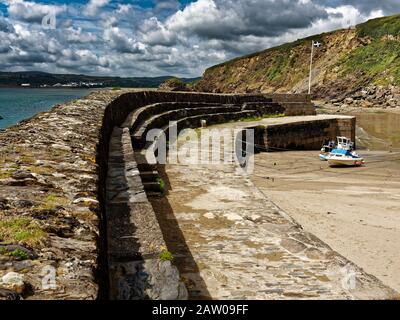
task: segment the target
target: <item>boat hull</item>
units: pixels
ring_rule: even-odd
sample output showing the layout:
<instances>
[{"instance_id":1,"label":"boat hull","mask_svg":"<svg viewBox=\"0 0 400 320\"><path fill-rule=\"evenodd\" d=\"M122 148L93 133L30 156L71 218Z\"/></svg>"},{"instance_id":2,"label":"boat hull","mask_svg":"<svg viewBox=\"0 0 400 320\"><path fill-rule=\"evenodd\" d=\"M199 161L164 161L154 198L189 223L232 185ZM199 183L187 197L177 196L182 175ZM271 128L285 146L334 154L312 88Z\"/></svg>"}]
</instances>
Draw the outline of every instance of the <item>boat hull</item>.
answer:
<instances>
[{"instance_id":1,"label":"boat hull","mask_svg":"<svg viewBox=\"0 0 400 320\"><path fill-rule=\"evenodd\" d=\"M322 161L327 161L328 159L328 155L322 154L322 152L319 156L319 159Z\"/></svg>"},{"instance_id":2,"label":"boat hull","mask_svg":"<svg viewBox=\"0 0 400 320\"><path fill-rule=\"evenodd\" d=\"M364 160L362 158L352 159L336 159L328 158L328 164L331 166L361 166L364 164Z\"/></svg>"}]
</instances>

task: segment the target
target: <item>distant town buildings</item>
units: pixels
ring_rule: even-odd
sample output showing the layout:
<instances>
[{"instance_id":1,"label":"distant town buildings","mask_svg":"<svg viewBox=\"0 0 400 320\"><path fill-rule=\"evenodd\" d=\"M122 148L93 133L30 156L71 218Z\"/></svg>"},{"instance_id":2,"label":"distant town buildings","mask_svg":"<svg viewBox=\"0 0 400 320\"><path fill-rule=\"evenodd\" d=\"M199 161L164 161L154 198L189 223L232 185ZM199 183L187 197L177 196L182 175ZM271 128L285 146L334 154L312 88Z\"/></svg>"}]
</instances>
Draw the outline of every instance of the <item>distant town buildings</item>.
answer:
<instances>
[{"instance_id":1,"label":"distant town buildings","mask_svg":"<svg viewBox=\"0 0 400 320\"><path fill-rule=\"evenodd\" d=\"M80 88L84 87L88 88L93 87L100 87L104 86L104 83L100 82L72 82L64 84L59 83L52 85L45 84L40 86L42 88L48 88L52 87L57 88Z\"/></svg>"},{"instance_id":2,"label":"distant town buildings","mask_svg":"<svg viewBox=\"0 0 400 320\"><path fill-rule=\"evenodd\" d=\"M99 82L71 82L65 84L59 83L52 85L48 84L44 84L39 86L41 88L84 88L103 87L105 83ZM19 85L22 87L32 87L33 86L30 83L23 83ZM36 86L38 85L34 85L33 87L38 87Z\"/></svg>"}]
</instances>

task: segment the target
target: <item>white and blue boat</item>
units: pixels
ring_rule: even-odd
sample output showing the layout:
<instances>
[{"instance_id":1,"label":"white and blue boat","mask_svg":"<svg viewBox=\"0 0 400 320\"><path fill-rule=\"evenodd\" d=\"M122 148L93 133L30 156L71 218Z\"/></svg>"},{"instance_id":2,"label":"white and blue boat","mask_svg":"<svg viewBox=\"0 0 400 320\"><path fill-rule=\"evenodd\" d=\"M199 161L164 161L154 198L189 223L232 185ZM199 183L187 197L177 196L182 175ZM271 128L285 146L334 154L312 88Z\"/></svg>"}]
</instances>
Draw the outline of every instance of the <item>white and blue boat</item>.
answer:
<instances>
[{"instance_id":1,"label":"white and blue boat","mask_svg":"<svg viewBox=\"0 0 400 320\"><path fill-rule=\"evenodd\" d=\"M351 150L337 149L333 149L327 158L327 160L330 166L362 166L365 162L364 163L364 158L360 157L358 154Z\"/></svg>"},{"instance_id":2,"label":"white and blue boat","mask_svg":"<svg viewBox=\"0 0 400 320\"><path fill-rule=\"evenodd\" d=\"M328 161L331 152L336 149L343 150L347 150L354 153L356 155L354 152L354 143L349 139L345 137L339 137L341 136L337 137L337 141L332 140L324 144L319 155L320 160L324 161Z\"/></svg>"}]
</instances>

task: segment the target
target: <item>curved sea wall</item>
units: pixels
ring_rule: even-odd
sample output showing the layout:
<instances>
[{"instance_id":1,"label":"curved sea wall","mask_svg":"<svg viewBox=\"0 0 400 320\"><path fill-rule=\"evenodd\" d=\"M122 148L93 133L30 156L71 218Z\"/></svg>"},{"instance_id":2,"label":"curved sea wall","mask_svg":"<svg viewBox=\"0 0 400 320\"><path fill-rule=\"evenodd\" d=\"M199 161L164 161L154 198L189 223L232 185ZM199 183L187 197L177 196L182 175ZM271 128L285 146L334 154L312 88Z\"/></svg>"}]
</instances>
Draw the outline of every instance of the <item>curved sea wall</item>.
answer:
<instances>
[{"instance_id":1,"label":"curved sea wall","mask_svg":"<svg viewBox=\"0 0 400 320\"><path fill-rule=\"evenodd\" d=\"M128 175L136 187L143 188L140 177L135 174L135 163L128 125L124 130L123 124L131 112L141 107L157 103L193 103L197 102L222 105L271 104L288 114L314 114L314 110L308 96L302 95L279 96L257 95L222 95L187 93L108 91L98 91L85 98L54 107L50 112L40 114L0 133L0 296L7 298L52 299L91 299L112 297L116 299L155 298L186 298L175 269L168 261L161 265L156 261L165 242L157 236L151 241L147 241L149 235L161 235L155 219L147 214L153 210L145 201L135 203L135 210L121 219L106 221L113 215L107 208L108 200L107 181L116 181L118 176L124 180ZM130 246L130 242L118 241L112 236L117 228L112 227L125 221L138 227L134 234L139 237L141 259L158 263L149 265L144 281L136 279L144 273L135 266L136 256L123 250ZM117 149L110 149L110 138L116 142ZM110 175L110 169L114 165L116 176ZM134 212L140 212L143 207L143 220ZM111 191L119 192L120 184ZM135 274L129 273L129 269L139 271ZM109 267L110 258L116 263ZM120 239L130 239L128 234ZM132 278L136 282L131 286ZM221 122L225 118L217 118Z\"/></svg>"},{"instance_id":2,"label":"curved sea wall","mask_svg":"<svg viewBox=\"0 0 400 320\"><path fill-rule=\"evenodd\" d=\"M102 169L99 163L102 157L98 152L98 147L101 137L103 119L106 108L120 93L105 91L94 93L83 99L56 106L50 112L38 114L34 117L0 133L0 238L1 243L0 268L0 295L5 298L15 298L18 293L22 298L45 299L95 299L103 294L99 289L105 287L100 281L99 271L104 269L101 259L104 246L99 239L103 238L101 224L101 198L99 173Z\"/></svg>"},{"instance_id":3,"label":"curved sea wall","mask_svg":"<svg viewBox=\"0 0 400 320\"><path fill-rule=\"evenodd\" d=\"M108 161L104 158L100 168L108 168L107 179L104 171L100 175L101 185L107 186L103 196L105 200L105 216L107 235L107 255L109 282L109 298L114 299L186 299L188 295L184 284L181 280L177 268L169 262L159 258L168 251L157 216L148 199L149 195L157 191L159 177L156 167L149 166L141 157L141 151L146 145L145 136L150 129L168 126L169 121L178 121L178 127L199 127L201 118L210 124L236 120L245 117L276 113L297 114L315 114L315 109L306 95L282 95L278 96L258 95L225 95L163 92L138 92L122 95L112 102L106 110L102 128L102 141L99 145L105 147L99 153L109 156Z\"/></svg>"}]
</instances>

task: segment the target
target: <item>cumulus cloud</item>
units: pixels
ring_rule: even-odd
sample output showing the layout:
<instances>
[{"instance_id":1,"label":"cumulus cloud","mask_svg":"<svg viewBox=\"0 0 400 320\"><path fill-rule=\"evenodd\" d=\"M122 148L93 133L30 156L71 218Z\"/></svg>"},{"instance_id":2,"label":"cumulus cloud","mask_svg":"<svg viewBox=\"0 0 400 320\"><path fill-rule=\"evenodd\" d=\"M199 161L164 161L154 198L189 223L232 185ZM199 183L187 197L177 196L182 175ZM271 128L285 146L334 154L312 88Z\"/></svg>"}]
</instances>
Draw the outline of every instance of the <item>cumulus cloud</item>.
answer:
<instances>
[{"instance_id":1,"label":"cumulus cloud","mask_svg":"<svg viewBox=\"0 0 400 320\"><path fill-rule=\"evenodd\" d=\"M107 5L110 1L111 0L89 0L88 4L87 5L84 10L84 13L89 16L93 16L97 15L100 11L101 8Z\"/></svg>"},{"instance_id":2,"label":"cumulus cloud","mask_svg":"<svg viewBox=\"0 0 400 320\"><path fill-rule=\"evenodd\" d=\"M141 53L144 49L143 44L139 42L125 34L117 27L111 27L106 29L104 33L104 39L109 43L110 47L118 52L125 53L133 53L131 54Z\"/></svg>"},{"instance_id":3,"label":"cumulus cloud","mask_svg":"<svg viewBox=\"0 0 400 320\"><path fill-rule=\"evenodd\" d=\"M46 5L29 1L19 0L9 0L5 2L8 6L8 13L11 19L32 23L41 23L44 17L50 14L58 15L63 12L67 9L66 5Z\"/></svg>"},{"instance_id":4,"label":"cumulus cloud","mask_svg":"<svg viewBox=\"0 0 400 320\"><path fill-rule=\"evenodd\" d=\"M143 1L92 0L69 2L53 0L48 4L38 0L0 0L7 7L4 15L0 12L0 64L3 70L17 71L24 70L40 70L49 72L102 74L126 76L154 76L172 74L179 76L199 76L207 67L239 55L246 54L310 35L345 27L376 17L400 11L400 3L396 0L374 1L336 0L194 0L186 3L176 0L163 0L153 1L153 6L143 5ZM40 23L45 15L54 11L57 16L57 28L53 30L45 30Z\"/></svg>"},{"instance_id":5,"label":"cumulus cloud","mask_svg":"<svg viewBox=\"0 0 400 320\"><path fill-rule=\"evenodd\" d=\"M75 28L71 26L66 29L67 31L67 38L68 42L73 43L93 43L97 41L97 36L93 34L90 32L83 32L81 27Z\"/></svg>"},{"instance_id":6,"label":"cumulus cloud","mask_svg":"<svg viewBox=\"0 0 400 320\"><path fill-rule=\"evenodd\" d=\"M160 22L156 17L152 17L144 22L140 29L141 35L145 43L151 46L157 45L170 46L176 45L178 40L178 35L171 30L167 29L167 27Z\"/></svg>"},{"instance_id":7,"label":"cumulus cloud","mask_svg":"<svg viewBox=\"0 0 400 320\"><path fill-rule=\"evenodd\" d=\"M99 57L93 52L89 50L82 49L78 50L64 49L61 53L61 57L56 62L57 66L64 68L75 68L84 65L85 68L92 68L93 66L98 67L98 66L105 67L109 65L108 61L106 57Z\"/></svg>"},{"instance_id":8,"label":"cumulus cloud","mask_svg":"<svg viewBox=\"0 0 400 320\"><path fill-rule=\"evenodd\" d=\"M260 36L278 36L288 29L295 28L304 28L311 25L314 20L327 18L327 13L325 9L312 3L311 1L306 2L297 0L286 0L282 1L268 0L237 1L231 0L198 0L172 16L168 19L167 24L171 30L193 34L206 38L225 39L251 35Z\"/></svg>"}]
</instances>

